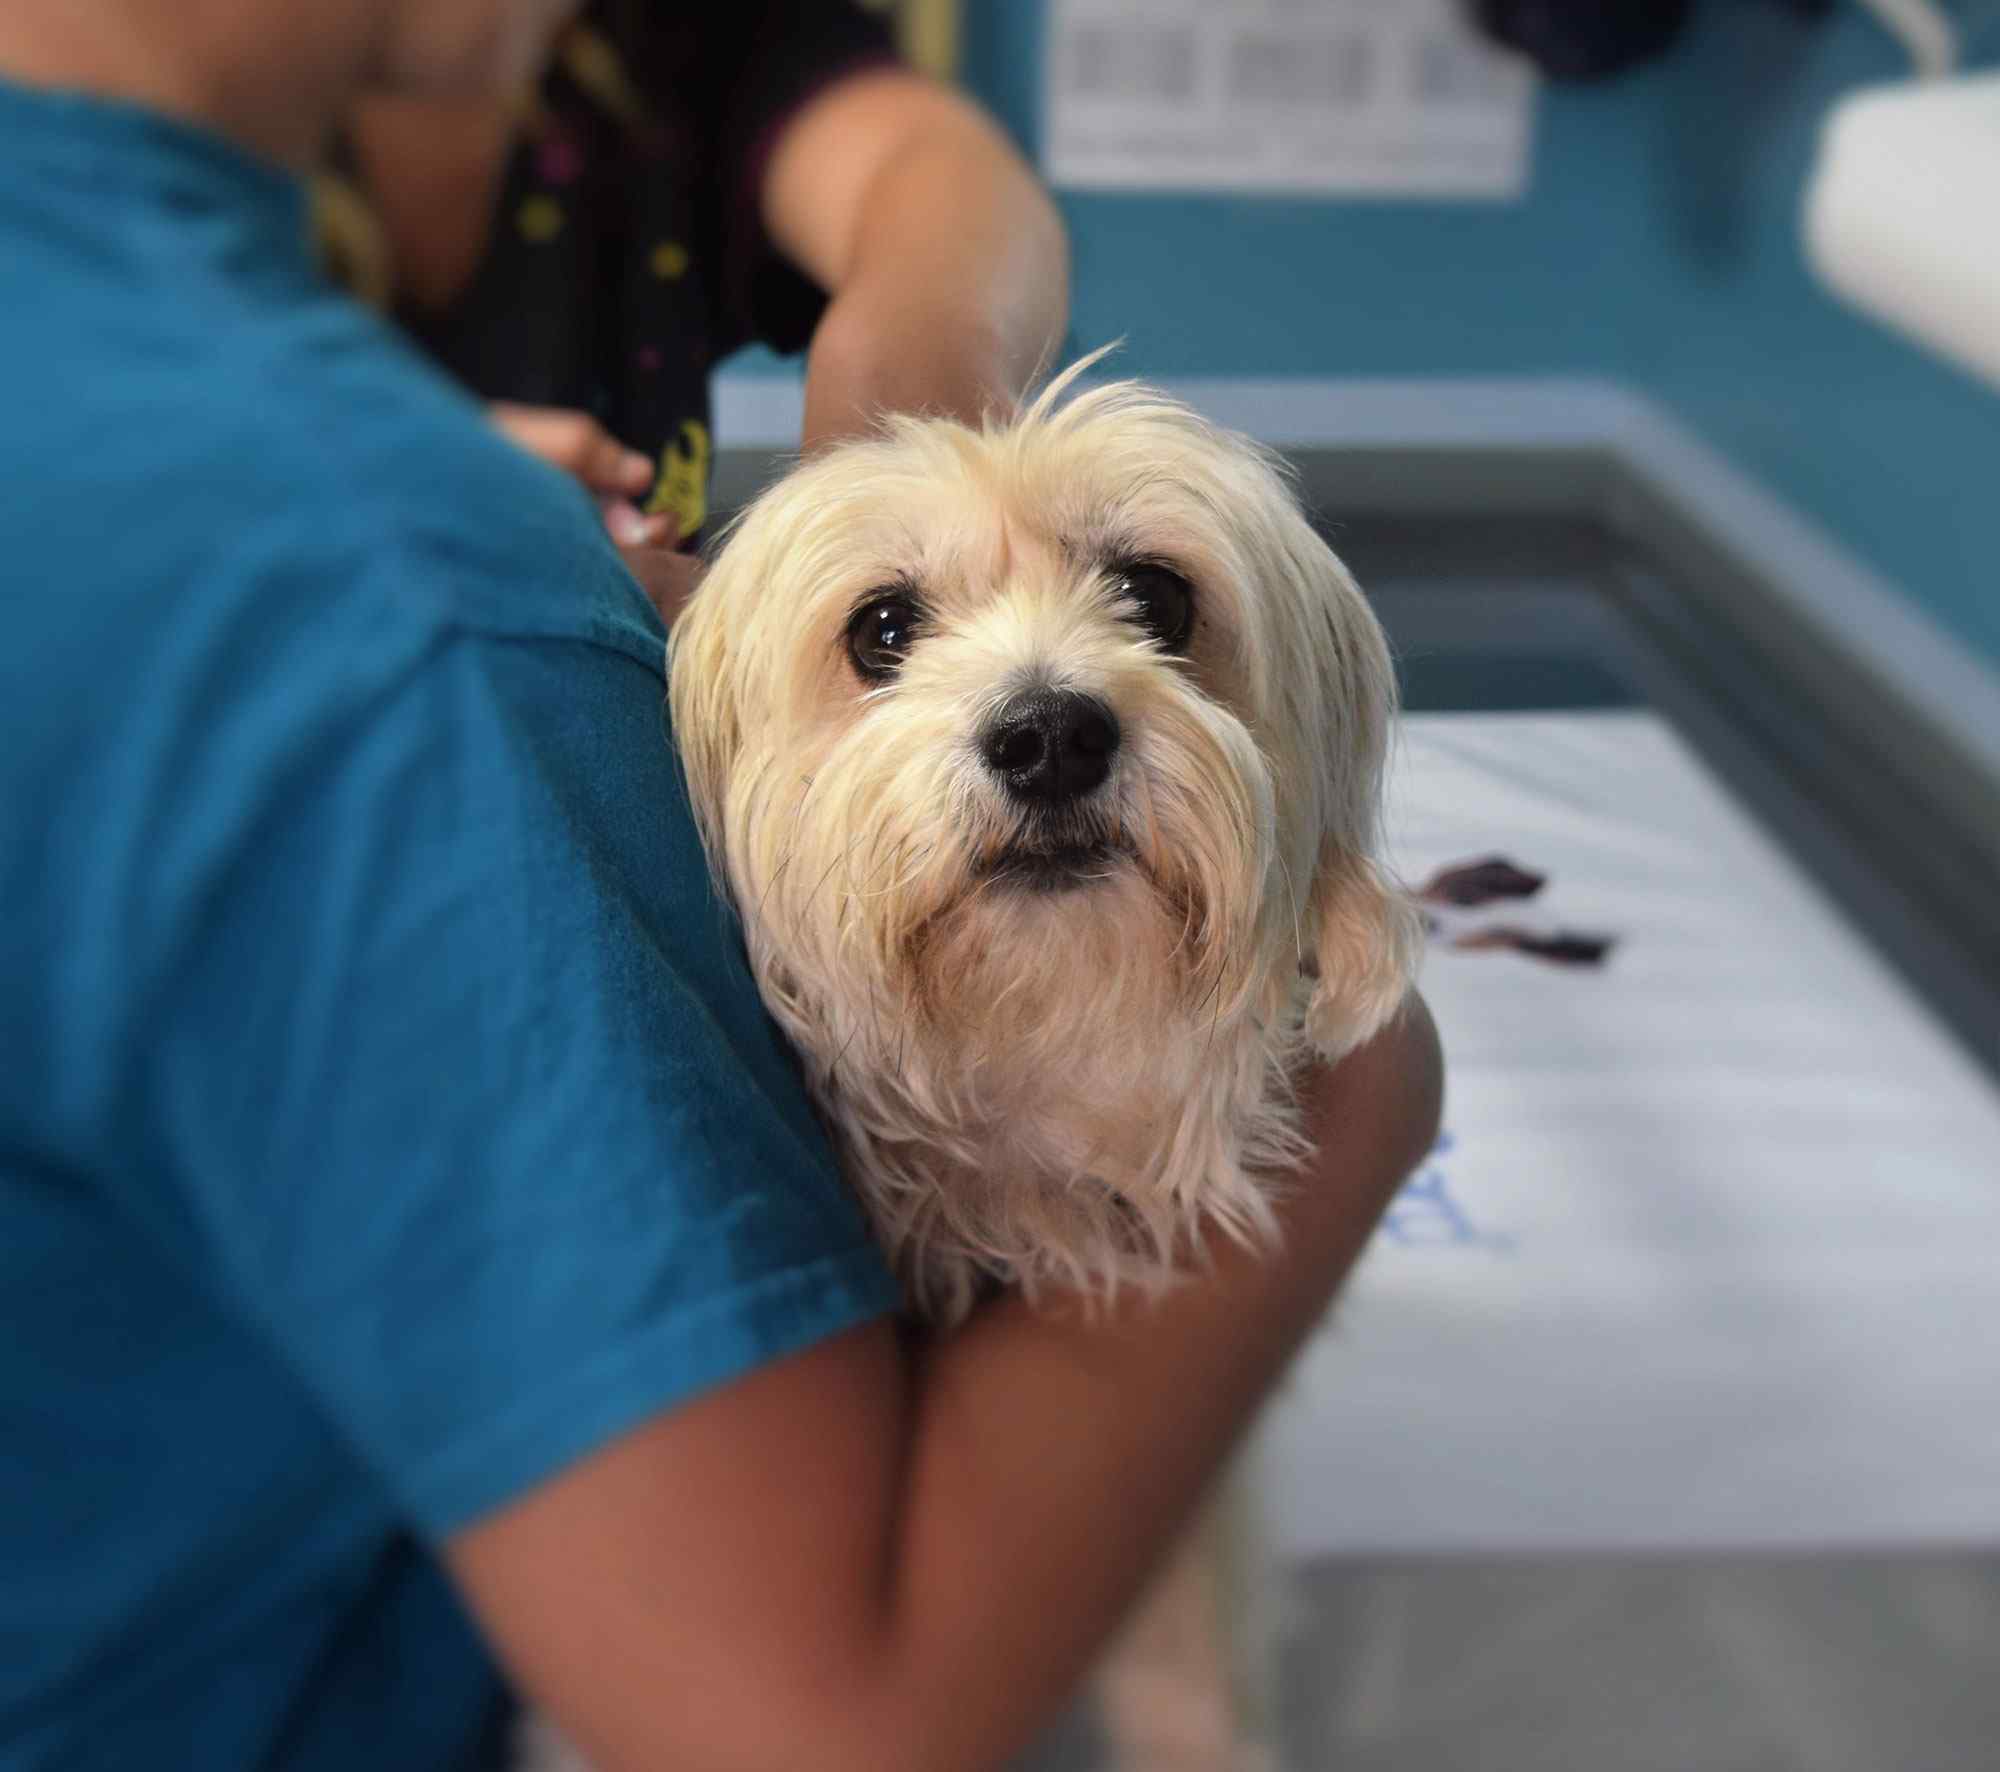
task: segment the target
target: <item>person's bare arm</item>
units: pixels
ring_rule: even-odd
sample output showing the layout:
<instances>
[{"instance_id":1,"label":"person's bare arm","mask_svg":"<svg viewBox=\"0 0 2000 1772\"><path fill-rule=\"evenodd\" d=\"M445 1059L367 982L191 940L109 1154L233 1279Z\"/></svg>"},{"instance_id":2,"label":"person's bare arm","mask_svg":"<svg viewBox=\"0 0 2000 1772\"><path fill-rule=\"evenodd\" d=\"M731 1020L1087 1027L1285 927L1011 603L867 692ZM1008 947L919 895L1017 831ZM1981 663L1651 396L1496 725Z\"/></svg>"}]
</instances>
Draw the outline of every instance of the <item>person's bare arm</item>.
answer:
<instances>
[{"instance_id":1,"label":"person's bare arm","mask_svg":"<svg viewBox=\"0 0 2000 1772\"><path fill-rule=\"evenodd\" d=\"M1280 1370L1359 1253L1396 1187L1435 1136L1442 1066L1429 1014L1415 1001L1404 1020L1308 1087L1309 1122L1323 1153L1284 1208L1285 1252L1263 1260L1224 1244L1211 1272L1150 1306L1134 1301L1094 1320L1001 1301L922 1355L905 1356L887 1324L857 1330L736 1382L627 1436L450 1541L447 1562L511 1672L604 1772L669 1765L696 1772L799 1767L819 1772L949 1772L998 1764L1041 1725L1090 1664Z\"/></svg>"},{"instance_id":2,"label":"person's bare arm","mask_svg":"<svg viewBox=\"0 0 2000 1772\"><path fill-rule=\"evenodd\" d=\"M774 242L831 295L809 352L803 443L807 449L862 428L881 410L928 410L976 422L986 409L1009 410L1038 373L1049 369L1067 323L1067 246L1054 204L999 130L971 102L912 72L879 69L842 80L807 104L781 133L768 164L762 192L763 218Z\"/></svg>"}]
</instances>

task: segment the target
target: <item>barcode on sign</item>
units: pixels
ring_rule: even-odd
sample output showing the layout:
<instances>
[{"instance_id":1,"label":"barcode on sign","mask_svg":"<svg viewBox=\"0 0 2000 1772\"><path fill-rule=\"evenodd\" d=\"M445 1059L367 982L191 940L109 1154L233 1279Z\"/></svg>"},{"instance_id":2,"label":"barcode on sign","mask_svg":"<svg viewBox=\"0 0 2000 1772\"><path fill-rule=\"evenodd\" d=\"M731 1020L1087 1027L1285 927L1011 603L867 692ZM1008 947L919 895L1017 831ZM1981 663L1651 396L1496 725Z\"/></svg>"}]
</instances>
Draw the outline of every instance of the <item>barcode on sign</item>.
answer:
<instances>
[{"instance_id":1,"label":"barcode on sign","mask_svg":"<svg viewBox=\"0 0 2000 1772\"><path fill-rule=\"evenodd\" d=\"M1453 105L1485 103L1504 98L1510 71L1508 63L1483 45L1430 34L1419 42L1414 69L1417 96L1426 103Z\"/></svg>"},{"instance_id":2,"label":"barcode on sign","mask_svg":"<svg viewBox=\"0 0 2000 1772\"><path fill-rule=\"evenodd\" d=\"M1473 26L1460 0L1145 0L1047 0L1042 155L1053 182L1080 187L1287 192L1502 200L1520 195L1528 174L1535 81L1525 61L1501 52Z\"/></svg>"},{"instance_id":3,"label":"barcode on sign","mask_svg":"<svg viewBox=\"0 0 2000 1772\"><path fill-rule=\"evenodd\" d=\"M1228 62L1228 94L1234 102L1299 106L1354 105L1366 102L1375 83L1377 62L1374 40L1358 32L1321 36L1282 35L1252 31L1237 33L1230 42Z\"/></svg>"},{"instance_id":4,"label":"barcode on sign","mask_svg":"<svg viewBox=\"0 0 2000 1772\"><path fill-rule=\"evenodd\" d=\"M1196 68L1196 36L1192 27L1154 28L1135 22L1080 26L1066 37L1066 88L1079 98L1131 101L1184 101L1193 94Z\"/></svg>"}]
</instances>

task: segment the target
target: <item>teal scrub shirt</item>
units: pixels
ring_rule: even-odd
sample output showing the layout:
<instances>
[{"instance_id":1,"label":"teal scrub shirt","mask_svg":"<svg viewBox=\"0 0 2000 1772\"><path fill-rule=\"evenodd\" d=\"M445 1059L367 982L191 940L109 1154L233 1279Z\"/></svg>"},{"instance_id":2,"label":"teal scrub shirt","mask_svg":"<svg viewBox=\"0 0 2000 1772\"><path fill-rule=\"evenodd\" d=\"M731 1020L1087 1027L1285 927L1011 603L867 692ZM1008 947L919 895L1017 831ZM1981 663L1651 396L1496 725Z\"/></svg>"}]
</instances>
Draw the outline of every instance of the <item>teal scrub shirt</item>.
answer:
<instances>
[{"instance_id":1,"label":"teal scrub shirt","mask_svg":"<svg viewBox=\"0 0 2000 1772\"><path fill-rule=\"evenodd\" d=\"M450 1768L490 1757L503 1704L498 1675L437 1567L437 1542L629 1428L749 1369L893 1308L894 1294L710 888L665 723L661 629L573 485L498 439L475 408L315 275L298 185L206 136L115 105L0 86L0 1346L0 1768Z\"/></svg>"}]
</instances>

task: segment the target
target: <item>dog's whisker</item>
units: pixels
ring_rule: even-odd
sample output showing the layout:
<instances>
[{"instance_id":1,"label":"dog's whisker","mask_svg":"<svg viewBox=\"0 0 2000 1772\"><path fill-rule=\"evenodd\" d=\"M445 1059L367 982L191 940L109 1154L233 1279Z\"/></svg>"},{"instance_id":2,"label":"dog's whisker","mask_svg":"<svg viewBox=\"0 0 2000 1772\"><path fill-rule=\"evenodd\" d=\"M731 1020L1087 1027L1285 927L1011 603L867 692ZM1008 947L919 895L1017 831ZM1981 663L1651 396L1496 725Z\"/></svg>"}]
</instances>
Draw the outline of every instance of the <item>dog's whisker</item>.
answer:
<instances>
[{"instance_id":1,"label":"dog's whisker","mask_svg":"<svg viewBox=\"0 0 2000 1772\"><path fill-rule=\"evenodd\" d=\"M780 861L759 896L758 910L760 919L771 892L779 883L788 871L798 846L799 832L808 801L812 794L816 778L809 776L803 778L803 789L794 805L791 825Z\"/></svg>"},{"instance_id":2,"label":"dog's whisker","mask_svg":"<svg viewBox=\"0 0 2000 1772\"><path fill-rule=\"evenodd\" d=\"M833 859L800 906L794 921L793 934L795 942L803 935L805 921L820 893L824 891L835 871L839 869L862 839L862 835L858 833Z\"/></svg>"},{"instance_id":3,"label":"dog's whisker","mask_svg":"<svg viewBox=\"0 0 2000 1772\"><path fill-rule=\"evenodd\" d=\"M907 860L908 872L879 886L872 883L850 889L850 897L863 901L870 899L899 895L919 876L933 851L925 850L913 858L906 858L899 853L885 859L885 865Z\"/></svg>"},{"instance_id":4,"label":"dog's whisker","mask_svg":"<svg viewBox=\"0 0 2000 1772\"><path fill-rule=\"evenodd\" d=\"M1294 951L1302 955L1305 951L1305 936L1303 908L1283 851L1279 849L1274 851L1273 860L1276 871L1282 883L1291 909L1294 932Z\"/></svg>"},{"instance_id":5,"label":"dog's whisker","mask_svg":"<svg viewBox=\"0 0 2000 1772\"><path fill-rule=\"evenodd\" d=\"M858 1020L829 1062L826 1067L829 1081L837 1077L840 1066L860 1030L860 1024Z\"/></svg>"},{"instance_id":6,"label":"dog's whisker","mask_svg":"<svg viewBox=\"0 0 2000 1772\"><path fill-rule=\"evenodd\" d=\"M1221 1008L1218 990L1215 994L1216 999L1210 1022L1209 1035L1205 1050L1205 1057L1212 1058L1220 1021ZM1218 972L1218 986L1220 981L1220 976Z\"/></svg>"},{"instance_id":7,"label":"dog's whisker","mask_svg":"<svg viewBox=\"0 0 2000 1772\"><path fill-rule=\"evenodd\" d=\"M759 896L758 905L758 915L761 920L771 893L782 880L790 867L796 851L794 846L785 851Z\"/></svg>"}]
</instances>

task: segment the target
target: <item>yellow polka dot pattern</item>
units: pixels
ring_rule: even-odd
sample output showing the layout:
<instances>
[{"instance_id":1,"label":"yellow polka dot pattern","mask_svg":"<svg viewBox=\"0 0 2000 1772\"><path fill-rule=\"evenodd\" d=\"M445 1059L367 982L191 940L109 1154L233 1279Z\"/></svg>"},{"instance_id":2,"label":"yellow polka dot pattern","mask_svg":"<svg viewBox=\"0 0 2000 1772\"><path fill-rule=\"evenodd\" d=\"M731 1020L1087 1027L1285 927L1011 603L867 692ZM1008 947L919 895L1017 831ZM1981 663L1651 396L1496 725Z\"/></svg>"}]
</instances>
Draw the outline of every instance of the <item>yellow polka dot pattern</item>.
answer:
<instances>
[{"instance_id":1,"label":"yellow polka dot pattern","mask_svg":"<svg viewBox=\"0 0 2000 1772\"><path fill-rule=\"evenodd\" d=\"M538 193L523 200L516 214L516 225L523 238L533 244L541 244L553 239L562 229L565 219L563 208L554 198Z\"/></svg>"},{"instance_id":2,"label":"yellow polka dot pattern","mask_svg":"<svg viewBox=\"0 0 2000 1772\"><path fill-rule=\"evenodd\" d=\"M654 245L649 258L649 265L653 275L662 280L670 281L678 279L687 271L690 261L689 252L680 242L668 240Z\"/></svg>"}]
</instances>

